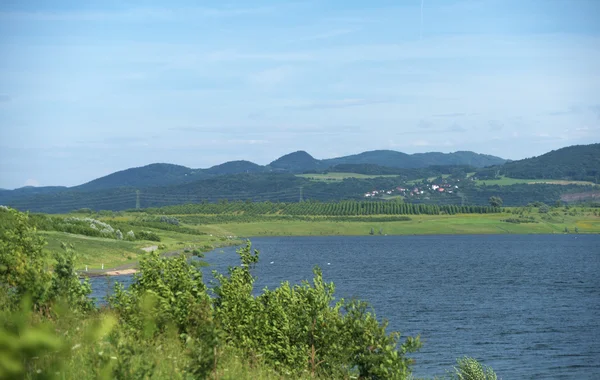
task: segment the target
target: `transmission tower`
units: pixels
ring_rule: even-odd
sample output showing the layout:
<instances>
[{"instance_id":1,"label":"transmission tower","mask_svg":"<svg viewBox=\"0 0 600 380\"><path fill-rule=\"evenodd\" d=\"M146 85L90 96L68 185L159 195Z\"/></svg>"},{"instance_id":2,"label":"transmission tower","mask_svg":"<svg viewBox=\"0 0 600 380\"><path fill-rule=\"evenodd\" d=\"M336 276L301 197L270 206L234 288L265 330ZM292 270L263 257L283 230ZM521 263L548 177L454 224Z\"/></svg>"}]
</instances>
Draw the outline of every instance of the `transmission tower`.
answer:
<instances>
[{"instance_id":1,"label":"transmission tower","mask_svg":"<svg viewBox=\"0 0 600 380\"><path fill-rule=\"evenodd\" d=\"M136 209L140 209L140 191L138 190L136 190Z\"/></svg>"},{"instance_id":2,"label":"transmission tower","mask_svg":"<svg viewBox=\"0 0 600 380\"><path fill-rule=\"evenodd\" d=\"M303 186L300 186L300 191L299 202L303 202Z\"/></svg>"}]
</instances>

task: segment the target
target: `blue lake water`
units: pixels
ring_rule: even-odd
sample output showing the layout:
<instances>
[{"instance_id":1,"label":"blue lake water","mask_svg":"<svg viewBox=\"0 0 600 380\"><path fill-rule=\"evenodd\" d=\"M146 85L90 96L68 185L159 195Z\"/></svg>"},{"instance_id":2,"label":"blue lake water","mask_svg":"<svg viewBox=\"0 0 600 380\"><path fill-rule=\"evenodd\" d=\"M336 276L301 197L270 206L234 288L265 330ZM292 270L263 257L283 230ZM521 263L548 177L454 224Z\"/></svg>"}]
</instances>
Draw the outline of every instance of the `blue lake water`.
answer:
<instances>
[{"instance_id":1,"label":"blue lake water","mask_svg":"<svg viewBox=\"0 0 600 380\"><path fill-rule=\"evenodd\" d=\"M378 316L390 320L389 329L399 331L404 335L420 335L425 345L415 357L414 375L422 376L442 375L455 364L455 359L465 355L472 356L493 367L502 379L600 379L600 235L469 235L463 236L374 236L352 237L285 237L252 239L253 247L260 250L260 261L255 270L257 290L276 287L285 280L295 283L312 278L312 269L316 264L322 268L325 280L335 282L337 298L356 297L371 302ZM237 265L239 261L233 246L206 253L206 259L212 268L224 273L228 265ZM96 297L105 295L107 281L130 282L129 275L108 279L100 278L92 279Z\"/></svg>"}]
</instances>

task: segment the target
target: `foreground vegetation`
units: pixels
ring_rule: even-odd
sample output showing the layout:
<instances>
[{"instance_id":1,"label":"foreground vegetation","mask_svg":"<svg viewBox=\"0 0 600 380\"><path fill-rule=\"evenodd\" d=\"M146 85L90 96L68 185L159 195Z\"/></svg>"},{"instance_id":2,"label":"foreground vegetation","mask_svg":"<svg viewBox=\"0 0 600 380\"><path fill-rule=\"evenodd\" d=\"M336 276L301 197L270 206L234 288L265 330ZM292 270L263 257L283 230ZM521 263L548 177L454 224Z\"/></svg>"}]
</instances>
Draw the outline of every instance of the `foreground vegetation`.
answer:
<instances>
[{"instance_id":1,"label":"foreground vegetation","mask_svg":"<svg viewBox=\"0 0 600 380\"><path fill-rule=\"evenodd\" d=\"M88 297L91 290L87 282L81 283L74 270L75 254L68 248L54 257L54 264L49 267L50 257L43 249L44 242L26 216L13 210L0 210L9 214L0 233L0 378L54 378L58 379L89 378L123 379L142 378L286 379L317 378L410 379L413 362L409 356L422 346L418 336L401 339L399 333L386 331L386 322L380 322L367 304L357 300L335 300L334 285L324 281L320 269L315 267L313 281L293 286L284 282L277 288L254 295L252 269L259 259L259 251L253 251L249 243L239 251L241 265L230 269L228 275L216 275L216 282L211 289L203 281L201 272L183 255L168 259L153 251L144 255L134 282L128 290L117 286L106 308L98 309ZM448 376L457 379L495 379L495 374L473 359L463 358Z\"/></svg>"}]
</instances>

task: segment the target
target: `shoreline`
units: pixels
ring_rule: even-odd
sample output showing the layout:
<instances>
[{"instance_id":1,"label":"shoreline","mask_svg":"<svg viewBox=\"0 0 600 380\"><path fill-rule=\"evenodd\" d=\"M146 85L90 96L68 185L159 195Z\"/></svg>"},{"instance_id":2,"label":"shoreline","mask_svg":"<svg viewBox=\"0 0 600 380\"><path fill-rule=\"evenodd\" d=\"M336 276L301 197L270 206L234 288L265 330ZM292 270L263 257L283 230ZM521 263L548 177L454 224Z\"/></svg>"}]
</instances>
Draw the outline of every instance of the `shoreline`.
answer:
<instances>
[{"instance_id":1,"label":"shoreline","mask_svg":"<svg viewBox=\"0 0 600 380\"><path fill-rule=\"evenodd\" d=\"M292 233L282 234L254 234L245 236L242 238L238 237L238 242L218 247L214 247L212 251L229 246L242 246L246 240L251 240L255 238L274 238L297 237L312 237L316 238L323 237L381 237L404 236L462 236L475 235L479 236L488 235L492 236L497 235L570 235L576 236L579 235L598 235L600 232L592 231L583 231L576 233L572 232L568 233L556 231L549 232L519 231L520 232L512 231L484 231L480 232L472 231L467 232L442 232L420 233L387 233L381 234L375 233L374 235L366 234L355 234L351 233L345 234L336 233L320 234L296 234ZM134 274L139 271L137 267L139 261L134 262L110 268L102 269L94 269L87 271L77 271L79 277L96 277L128 275ZM180 250L174 251L166 252L161 255L163 257L172 257L183 252ZM210 252L205 250L203 253Z\"/></svg>"}]
</instances>

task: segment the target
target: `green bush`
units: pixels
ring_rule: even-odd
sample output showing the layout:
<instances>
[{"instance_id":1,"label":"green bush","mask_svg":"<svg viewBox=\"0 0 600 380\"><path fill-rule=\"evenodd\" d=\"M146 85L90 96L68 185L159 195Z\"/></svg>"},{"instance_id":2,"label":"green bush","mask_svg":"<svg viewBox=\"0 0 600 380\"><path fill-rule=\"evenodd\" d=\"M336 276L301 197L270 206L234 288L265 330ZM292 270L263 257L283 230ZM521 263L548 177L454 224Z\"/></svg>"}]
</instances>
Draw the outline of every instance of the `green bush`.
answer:
<instances>
[{"instance_id":1,"label":"green bush","mask_svg":"<svg viewBox=\"0 0 600 380\"><path fill-rule=\"evenodd\" d=\"M135 235L137 240L147 240L151 241L160 242L161 240L160 236L154 232L150 231L140 231Z\"/></svg>"},{"instance_id":2,"label":"green bush","mask_svg":"<svg viewBox=\"0 0 600 380\"><path fill-rule=\"evenodd\" d=\"M473 358L465 357L457 360L457 365L454 369L454 373L452 374L451 378L457 380L497 380L497 376L493 370L489 367L483 365Z\"/></svg>"}]
</instances>

